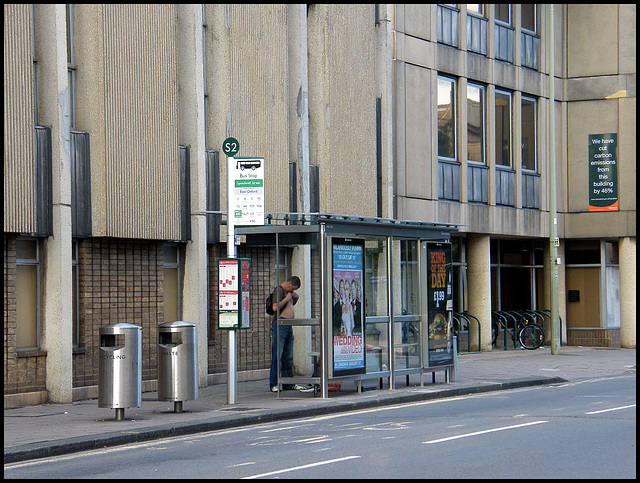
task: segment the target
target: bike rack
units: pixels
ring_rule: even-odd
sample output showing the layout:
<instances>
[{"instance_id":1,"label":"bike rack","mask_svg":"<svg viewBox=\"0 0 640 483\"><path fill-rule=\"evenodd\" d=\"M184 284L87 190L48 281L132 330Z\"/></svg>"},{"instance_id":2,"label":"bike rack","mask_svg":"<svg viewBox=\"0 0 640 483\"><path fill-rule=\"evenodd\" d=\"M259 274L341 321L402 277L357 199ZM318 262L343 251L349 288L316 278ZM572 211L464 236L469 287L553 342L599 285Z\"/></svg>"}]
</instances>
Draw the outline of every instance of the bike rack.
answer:
<instances>
[{"instance_id":1,"label":"bike rack","mask_svg":"<svg viewBox=\"0 0 640 483\"><path fill-rule=\"evenodd\" d=\"M544 331L545 328L545 317L549 318L549 322L551 322L551 314L550 310L546 309L536 309L530 311L540 316L541 322L539 325L541 325ZM559 315L560 325L560 331L562 334L562 319ZM560 344L562 347L562 337L560 337Z\"/></svg>"},{"instance_id":2,"label":"bike rack","mask_svg":"<svg viewBox=\"0 0 640 483\"><path fill-rule=\"evenodd\" d=\"M492 311L492 315L500 317L504 322L503 332L504 336L503 338L504 344L504 350L508 350L507 335L507 327L509 319L513 320L514 326L513 349L517 349L517 320L516 316L509 311Z\"/></svg>"},{"instance_id":3,"label":"bike rack","mask_svg":"<svg viewBox=\"0 0 640 483\"><path fill-rule=\"evenodd\" d=\"M466 320L467 324L467 331L468 335L467 340L467 344L468 348L466 352L471 353L470 346L470 339L471 341L470 332L470 321L469 317L473 318L477 324L478 332L478 348L477 352L480 352L481 344L481 325L479 319L466 311L461 313L453 313L453 319L459 322L460 328L457 332L460 332L463 324L459 318ZM458 353L459 351L459 344L458 345ZM459 337L457 341L459 342Z\"/></svg>"}]
</instances>

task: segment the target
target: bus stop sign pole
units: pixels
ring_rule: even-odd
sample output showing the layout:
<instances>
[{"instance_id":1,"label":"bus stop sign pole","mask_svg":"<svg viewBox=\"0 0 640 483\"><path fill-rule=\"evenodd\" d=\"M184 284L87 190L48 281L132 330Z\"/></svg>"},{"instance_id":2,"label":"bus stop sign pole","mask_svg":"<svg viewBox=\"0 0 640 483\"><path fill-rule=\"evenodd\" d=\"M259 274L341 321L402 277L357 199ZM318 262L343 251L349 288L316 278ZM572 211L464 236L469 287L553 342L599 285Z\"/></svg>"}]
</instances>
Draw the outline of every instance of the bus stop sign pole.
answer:
<instances>
[{"instance_id":1,"label":"bus stop sign pole","mask_svg":"<svg viewBox=\"0 0 640 483\"><path fill-rule=\"evenodd\" d=\"M223 143L223 152L228 156L227 161L227 257L236 259L235 237L234 210L235 187L232 172L235 168L234 163L234 157L237 153L239 149L239 143L235 138L229 137ZM227 380L227 404L236 404L237 400L237 355L236 330L228 330L228 357Z\"/></svg>"}]
</instances>

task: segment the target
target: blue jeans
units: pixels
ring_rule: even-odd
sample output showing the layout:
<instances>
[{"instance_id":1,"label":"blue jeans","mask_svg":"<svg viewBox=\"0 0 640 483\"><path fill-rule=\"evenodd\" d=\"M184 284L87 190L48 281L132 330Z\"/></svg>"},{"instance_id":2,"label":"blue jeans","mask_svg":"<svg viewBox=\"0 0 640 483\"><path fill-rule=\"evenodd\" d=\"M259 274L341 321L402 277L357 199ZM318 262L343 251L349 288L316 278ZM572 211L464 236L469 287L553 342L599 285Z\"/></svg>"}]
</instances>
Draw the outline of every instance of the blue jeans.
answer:
<instances>
[{"instance_id":1,"label":"blue jeans","mask_svg":"<svg viewBox=\"0 0 640 483\"><path fill-rule=\"evenodd\" d=\"M293 334L291 326L280 326L279 331L279 341L281 369L281 377L293 377ZM271 328L272 342L272 356L269 383L270 387L277 386L278 382L277 365L277 351L278 347L276 335L278 322L274 321ZM294 386L292 384L283 385L283 389L289 389Z\"/></svg>"}]
</instances>

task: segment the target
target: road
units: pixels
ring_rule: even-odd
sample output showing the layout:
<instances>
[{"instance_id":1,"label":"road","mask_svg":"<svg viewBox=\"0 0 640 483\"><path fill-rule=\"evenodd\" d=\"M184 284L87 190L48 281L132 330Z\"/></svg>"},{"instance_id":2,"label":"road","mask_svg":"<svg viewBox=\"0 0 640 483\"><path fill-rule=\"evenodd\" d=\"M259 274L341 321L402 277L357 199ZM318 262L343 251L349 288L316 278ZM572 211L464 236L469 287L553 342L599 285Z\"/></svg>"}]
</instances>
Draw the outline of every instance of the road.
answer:
<instances>
[{"instance_id":1,"label":"road","mask_svg":"<svg viewBox=\"0 0 640 483\"><path fill-rule=\"evenodd\" d=\"M622 376L405 404L192 435L7 465L4 472L6 478L376 478L636 478L636 378L634 373Z\"/></svg>"}]
</instances>

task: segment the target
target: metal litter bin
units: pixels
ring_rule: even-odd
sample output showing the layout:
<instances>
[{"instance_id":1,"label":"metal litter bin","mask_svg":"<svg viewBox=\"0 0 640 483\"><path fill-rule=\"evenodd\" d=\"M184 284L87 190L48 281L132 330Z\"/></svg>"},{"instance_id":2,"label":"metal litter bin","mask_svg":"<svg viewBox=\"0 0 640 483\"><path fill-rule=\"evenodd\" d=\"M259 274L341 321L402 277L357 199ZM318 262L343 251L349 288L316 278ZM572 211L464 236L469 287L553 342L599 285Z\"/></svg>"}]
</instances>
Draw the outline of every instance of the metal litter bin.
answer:
<instances>
[{"instance_id":1,"label":"metal litter bin","mask_svg":"<svg viewBox=\"0 0 640 483\"><path fill-rule=\"evenodd\" d=\"M174 412L182 412L182 401L198 399L197 362L197 328L195 324L183 321L176 321L159 324L158 331L159 342L158 347L158 401L174 401Z\"/></svg>"},{"instance_id":2,"label":"metal litter bin","mask_svg":"<svg viewBox=\"0 0 640 483\"><path fill-rule=\"evenodd\" d=\"M100 327L99 332L100 336L99 359L99 387L98 408L112 408L116 410L116 420L124 420L124 408L141 406L141 381L142 377L141 352L141 327L125 323L120 323Z\"/></svg>"}]
</instances>

